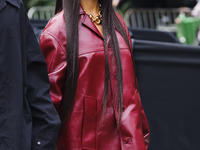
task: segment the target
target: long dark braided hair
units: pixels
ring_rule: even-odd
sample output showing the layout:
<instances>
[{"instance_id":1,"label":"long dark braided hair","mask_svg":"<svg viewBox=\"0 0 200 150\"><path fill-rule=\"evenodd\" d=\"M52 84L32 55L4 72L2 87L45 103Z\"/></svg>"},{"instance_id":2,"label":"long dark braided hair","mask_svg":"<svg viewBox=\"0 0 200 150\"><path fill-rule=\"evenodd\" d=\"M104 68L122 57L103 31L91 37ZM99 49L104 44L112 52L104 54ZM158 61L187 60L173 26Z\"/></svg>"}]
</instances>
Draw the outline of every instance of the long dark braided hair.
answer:
<instances>
[{"instance_id":1,"label":"long dark braided hair","mask_svg":"<svg viewBox=\"0 0 200 150\"><path fill-rule=\"evenodd\" d=\"M65 121L70 119L71 114L73 109L75 98L76 93L77 83L79 72L78 53L79 55L79 37L78 26L79 18L80 0L57 0L56 5L55 13L57 13L64 9L64 15L66 28L67 40L67 46L66 50L67 52L67 63L66 76L65 85L63 91L63 96L61 108L61 119L63 124L65 124ZM129 40L124 28L116 15L112 6L112 0L99 0L99 3L101 3L102 9L102 14L103 18L102 20L104 40L105 58L105 83L102 107L103 107L103 113L105 112L107 103L108 94L110 77L109 64L107 49L107 40L109 35L110 41L114 54L115 62L117 69L117 105L119 116L117 128L118 128L120 124L122 111L123 101L123 83L122 70L120 53L119 46L117 38L115 29L122 35L128 45L132 55L133 55L130 46Z\"/></svg>"}]
</instances>

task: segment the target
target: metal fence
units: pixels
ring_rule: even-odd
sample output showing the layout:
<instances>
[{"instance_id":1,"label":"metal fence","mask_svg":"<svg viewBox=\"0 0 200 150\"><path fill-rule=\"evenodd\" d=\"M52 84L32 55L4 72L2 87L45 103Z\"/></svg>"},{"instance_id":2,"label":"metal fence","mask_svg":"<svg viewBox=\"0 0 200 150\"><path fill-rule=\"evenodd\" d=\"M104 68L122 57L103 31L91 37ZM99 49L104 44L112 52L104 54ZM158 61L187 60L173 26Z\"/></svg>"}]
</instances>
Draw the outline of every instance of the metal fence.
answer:
<instances>
[{"instance_id":1,"label":"metal fence","mask_svg":"<svg viewBox=\"0 0 200 150\"><path fill-rule=\"evenodd\" d=\"M166 9L160 8L153 9L153 8L133 8L129 9L125 12L124 19L128 26L136 28L148 28L153 29L168 30L172 32L174 32L176 29L174 22L175 18L177 17L179 13L179 9L175 8Z\"/></svg>"},{"instance_id":2,"label":"metal fence","mask_svg":"<svg viewBox=\"0 0 200 150\"><path fill-rule=\"evenodd\" d=\"M54 15L55 9L55 7L53 6L39 6L35 7L30 8L29 12L28 10L28 16L30 19L34 19L47 20L51 19Z\"/></svg>"}]
</instances>

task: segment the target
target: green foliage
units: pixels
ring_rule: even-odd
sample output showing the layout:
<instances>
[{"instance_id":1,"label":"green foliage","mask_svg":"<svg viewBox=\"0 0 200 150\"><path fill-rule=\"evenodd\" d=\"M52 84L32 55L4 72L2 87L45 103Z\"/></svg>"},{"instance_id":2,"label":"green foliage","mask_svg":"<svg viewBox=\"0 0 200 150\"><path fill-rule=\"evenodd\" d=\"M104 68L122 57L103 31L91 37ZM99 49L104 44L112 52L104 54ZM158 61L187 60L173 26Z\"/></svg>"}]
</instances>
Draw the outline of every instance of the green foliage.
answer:
<instances>
[{"instance_id":1,"label":"green foliage","mask_svg":"<svg viewBox=\"0 0 200 150\"><path fill-rule=\"evenodd\" d=\"M24 4L24 5L27 10L34 6L54 6L56 2L56 0L23 0Z\"/></svg>"}]
</instances>

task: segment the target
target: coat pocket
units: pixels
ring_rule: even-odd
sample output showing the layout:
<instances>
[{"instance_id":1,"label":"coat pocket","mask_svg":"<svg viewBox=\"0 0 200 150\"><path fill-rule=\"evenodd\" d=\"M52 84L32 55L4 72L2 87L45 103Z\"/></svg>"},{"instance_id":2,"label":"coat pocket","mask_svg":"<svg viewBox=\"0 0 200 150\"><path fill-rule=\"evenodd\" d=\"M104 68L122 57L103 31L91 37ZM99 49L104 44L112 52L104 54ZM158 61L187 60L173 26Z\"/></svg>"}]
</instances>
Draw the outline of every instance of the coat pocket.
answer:
<instances>
[{"instance_id":1,"label":"coat pocket","mask_svg":"<svg viewBox=\"0 0 200 150\"><path fill-rule=\"evenodd\" d=\"M84 119L83 123L82 140L82 146L84 150L95 150L96 148L96 138L97 120L97 100L94 98L87 96L85 96L84 105Z\"/></svg>"}]
</instances>

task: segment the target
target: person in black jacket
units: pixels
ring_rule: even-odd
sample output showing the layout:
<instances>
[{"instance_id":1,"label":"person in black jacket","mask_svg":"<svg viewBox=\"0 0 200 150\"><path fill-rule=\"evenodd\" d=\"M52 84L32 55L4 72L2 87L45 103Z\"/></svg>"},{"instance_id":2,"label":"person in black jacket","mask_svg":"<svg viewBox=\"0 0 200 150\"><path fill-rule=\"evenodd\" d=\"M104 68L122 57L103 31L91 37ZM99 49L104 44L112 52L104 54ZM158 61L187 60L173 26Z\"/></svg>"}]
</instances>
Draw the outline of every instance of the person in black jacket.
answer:
<instances>
[{"instance_id":1,"label":"person in black jacket","mask_svg":"<svg viewBox=\"0 0 200 150\"><path fill-rule=\"evenodd\" d=\"M28 19L21 0L0 0L0 150L55 150L56 143L60 124L60 120L52 103L49 92L49 83L46 64Z\"/></svg>"}]
</instances>

